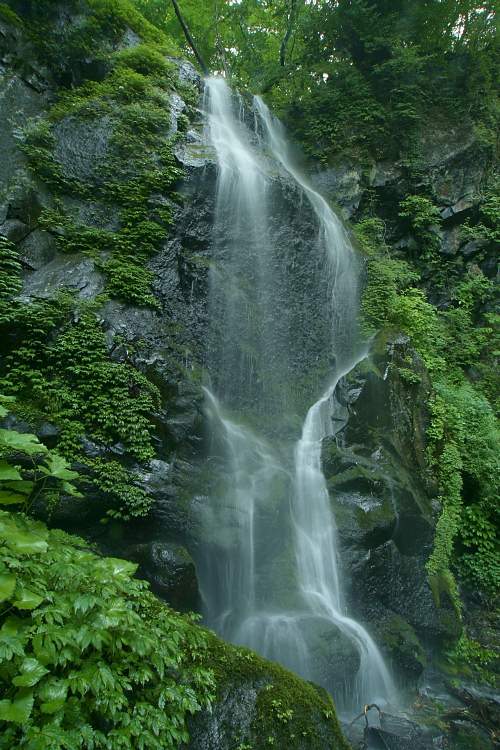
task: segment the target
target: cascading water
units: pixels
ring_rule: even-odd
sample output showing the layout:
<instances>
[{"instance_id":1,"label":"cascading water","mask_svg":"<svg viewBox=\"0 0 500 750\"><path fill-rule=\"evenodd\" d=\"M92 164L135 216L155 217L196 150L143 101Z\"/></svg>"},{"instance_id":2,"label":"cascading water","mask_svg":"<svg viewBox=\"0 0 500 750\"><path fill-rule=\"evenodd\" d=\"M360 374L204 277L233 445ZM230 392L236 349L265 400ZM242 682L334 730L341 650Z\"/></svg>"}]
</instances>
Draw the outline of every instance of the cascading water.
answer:
<instances>
[{"instance_id":1,"label":"cascading water","mask_svg":"<svg viewBox=\"0 0 500 750\"><path fill-rule=\"evenodd\" d=\"M326 484L321 468L322 439L335 434L333 415L337 383L366 355L357 333L357 261L345 230L327 202L302 177L289 157L282 127L258 97L248 109L220 78L207 79L205 102L207 138L215 151L218 169L210 295L211 328L209 362L210 387L206 393L212 440L210 496L203 511L204 541L198 564L208 623L226 639L250 647L330 689L342 709L357 709L363 702L395 700L395 688L378 648L363 626L347 615L342 590L335 525ZM294 224L299 218L309 235L306 254L294 246ZM312 391L323 395L308 409L299 441L297 437L297 416Z\"/></svg>"}]
</instances>

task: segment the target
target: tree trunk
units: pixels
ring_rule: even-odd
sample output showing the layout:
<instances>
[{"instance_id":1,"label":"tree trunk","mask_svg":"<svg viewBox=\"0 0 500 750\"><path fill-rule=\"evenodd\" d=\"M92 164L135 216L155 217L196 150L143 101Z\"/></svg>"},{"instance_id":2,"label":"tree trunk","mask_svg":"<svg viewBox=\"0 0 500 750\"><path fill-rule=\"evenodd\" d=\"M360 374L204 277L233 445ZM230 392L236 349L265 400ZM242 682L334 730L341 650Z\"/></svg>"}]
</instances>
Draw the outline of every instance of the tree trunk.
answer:
<instances>
[{"instance_id":1,"label":"tree trunk","mask_svg":"<svg viewBox=\"0 0 500 750\"><path fill-rule=\"evenodd\" d=\"M298 9L297 0L290 0L290 11L288 15L288 23L287 27L286 32L281 42L279 52L280 64L283 68L285 66L286 58L286 52L289 41L294 29L294 26Z\"/></svg>"},{"instance_id":2,"label":"tree trunk","mask_svg":"<svg viewBox=\"0 0 500 750\"><path fill-rule=\"evenodd\" d=\"M180 10L177 0L172 0L172 4L187 41L193 52L201 68L204 75L209 75L209 70L201 54L198 50Z\"/></svg>"}]
</instances>

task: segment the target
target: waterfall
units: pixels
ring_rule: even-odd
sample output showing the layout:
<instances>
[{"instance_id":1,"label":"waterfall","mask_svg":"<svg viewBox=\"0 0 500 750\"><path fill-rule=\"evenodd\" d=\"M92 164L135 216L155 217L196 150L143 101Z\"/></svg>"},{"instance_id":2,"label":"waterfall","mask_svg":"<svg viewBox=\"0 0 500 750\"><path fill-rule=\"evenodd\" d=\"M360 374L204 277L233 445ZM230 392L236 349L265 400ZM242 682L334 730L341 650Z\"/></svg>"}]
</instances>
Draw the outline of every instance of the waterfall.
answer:
<instances>
[{"instance_id":1,"label":"waterfall","mask_svg":"<svg viewBox=\"0 0 500 750\"><path fill-rule=\"evenodd\" d=\"M336 530L326 483L321 467L321 445L325 437L335 435L334 410L336 385L367 354L357 332L358 264L345 229L324 198L309 185L289 156L284 130L258 96L249 104L232 92L222 78L207 79L204 105L207 141L213 147L218 168L210 288L211 331L208 344L209 382L205 391L211 438L209 493L202 514L203 535L198 567L207 623L228 640L248 646L330 689L342 710L356 710L362 703L395 701L395 689L380 652L366 629L346 612ZM300 247L294 241L296 222L307 236ZM299 413L306 414L300 435L296 427Z\"/></svg>"}]
</instances>

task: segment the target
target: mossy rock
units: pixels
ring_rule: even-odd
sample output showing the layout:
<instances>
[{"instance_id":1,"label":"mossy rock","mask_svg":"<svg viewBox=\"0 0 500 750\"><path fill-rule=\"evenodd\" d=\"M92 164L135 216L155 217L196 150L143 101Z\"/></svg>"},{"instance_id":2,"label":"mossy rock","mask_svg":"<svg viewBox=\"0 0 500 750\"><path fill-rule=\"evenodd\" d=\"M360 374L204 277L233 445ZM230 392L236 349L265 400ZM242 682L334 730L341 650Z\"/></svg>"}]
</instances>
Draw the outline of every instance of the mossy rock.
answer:
<instances>
[{"instance_id":1,"label":"mossy rock","mask_svg":"<svg viewBox=\"0 0 500 750\"><path fill-rule=\"evenodd\" d=\"M335 713L333 701L325 690L303 680L279 666L265 660L249 650L225 644L213 636L209 644L209 667L214 671L217 687L217 698L211 712L204 711L196 715L191 721L190 728L191 739L189 750L285 750L348 750L349 746L342 734Z\"/></svg>"},{"instance_id":2,"label":"mossy rock","mask_svg":"<svg viewBox=\"0 0 500 750\"><path fill-rule=\"evenodd\" d=\"M412 677L417 678L423 671L426 665L427 661L424 649L411 625L403 618L399 615L396 615L383 622L380 628L381 632L381 642L389 652L393 664L406 675Z\"/></svg>"}]
</instances>

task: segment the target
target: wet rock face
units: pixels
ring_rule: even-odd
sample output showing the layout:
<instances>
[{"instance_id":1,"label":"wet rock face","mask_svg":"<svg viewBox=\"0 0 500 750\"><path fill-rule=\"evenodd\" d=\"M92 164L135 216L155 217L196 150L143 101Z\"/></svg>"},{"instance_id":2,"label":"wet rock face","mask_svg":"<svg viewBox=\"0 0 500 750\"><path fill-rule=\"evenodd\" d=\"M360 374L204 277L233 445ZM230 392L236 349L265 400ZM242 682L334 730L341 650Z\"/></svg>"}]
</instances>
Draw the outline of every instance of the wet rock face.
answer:
<instances>
[{"instance_id":1,"label":"wet rock face","mask_svg":"<svg viewBox=\"0 0 500 750\"><path fill-rule=\"evenodd\" d=\"M109 141L112 134L110 117L103 117L88 121L83 121L79 118L68 116L56 125L54 134L56 139L55 144L54 157L61 166L61 170L64 177L69 179L96 180L103 179L102 170L102 164L109 150Z\"/></svg>"},{"instance_id":2,"label":"wet rock face","mask_svg":"<svg viewBox=\"0 0 500 750\"><path fill-rule=\"evenodd\" d=\"M196 716L191 722L189 750L232 750L238 746L238 741L249 736L251 732L251 726L256 714L256 704L258 689L262 686L259 682L255 685L251 683L238 687L234 686L225 691L210 713L206 712Z\"/></svg>"},{"instance_id":3,"label":"wet rock face","mask_svg":"<svg viewBox=\"0 0 500 750\"><path fill-rule=\"evenodd\" d=\"M425 667L426 658L420 639L426 644L439 642L450 636L456 636L459 627L452 609L437 610L427 579L425 564L433 544L432 486L427 477L424 463L427 417L425 406L428 396L429 384L425 369L405 338L401 337L375 349L370 362L361 363L342 384L337 396L336 420L340 428L338 434L323 444L323 465L329 488L342 551L341 556L351 605L359 618L367 623L396 670L414 681Z\"/></svg>"},{"instance_id":4,"label":"wet rock face","mask_svg":"<svg viewBox=\"0 0 500 750\"><path fill-rule=\"evenodd\" d=\"M105 283L104 275L96 269L95 264L90 258L75 253L69 257L58 253L54 258L43 264L44 252L44 246L43 241L37 243L30 256L39 267L36 272L27 277L21 296L28 301L32 298L41 299L50 299L63 289L67 289L76 292L81 299L93 299L104 289Z\"/></svg>"},{"instance_id":5,"label":"wet rock face","mask_svg":"<svg viewBox=\"0 0 500 750\"><path fill-rule=\"evenodd\" d=\"M316 681L327 687L330 692L337 697L337 702L339 705L342 698L348 701L353 688L349 678L355 676L358 672L360 664L360 655L352 640L326 620L323 624L319 623L311 641L311 669Z\"/></svg>"}]
</instances>

